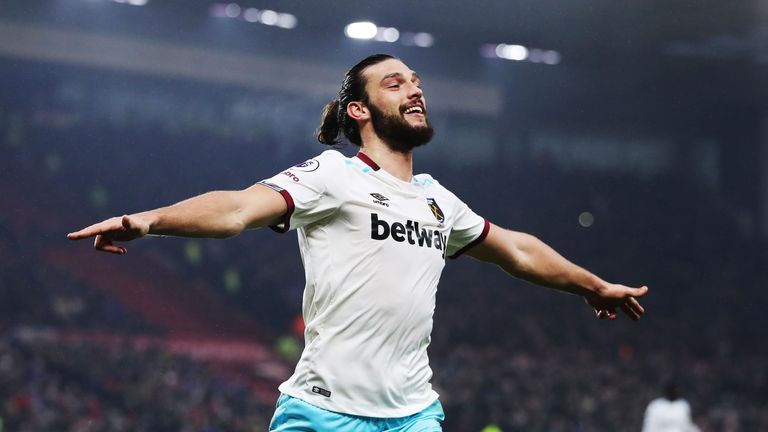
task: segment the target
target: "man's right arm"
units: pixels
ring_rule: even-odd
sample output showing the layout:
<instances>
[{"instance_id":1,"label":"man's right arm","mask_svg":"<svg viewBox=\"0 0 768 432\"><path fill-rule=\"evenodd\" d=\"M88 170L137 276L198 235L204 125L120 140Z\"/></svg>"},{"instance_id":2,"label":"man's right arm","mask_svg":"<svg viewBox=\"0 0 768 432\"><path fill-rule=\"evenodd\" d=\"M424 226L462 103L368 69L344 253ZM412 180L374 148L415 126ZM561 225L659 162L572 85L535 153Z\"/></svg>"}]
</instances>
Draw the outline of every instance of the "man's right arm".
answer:
<instances>
[{"instance_id":1,"label":"man's right arm","mask_svg":"<svg viewBox=\"0 0 768 432\"><path fill-rule=\"evenodd\" d=\"M79 240L95 236L94 247L98 250L120 254L126 253L126 249L112 244L116 241L129 241L149 234L191 237L225 238L237 235L244 230L278 224L288 209L287 203L278 192L260 184L256 184L246 189L238 191L213 191L180 202L170 206L135 214L111 218L67 235L70 240Z\"/></svg>"}]
</instances>

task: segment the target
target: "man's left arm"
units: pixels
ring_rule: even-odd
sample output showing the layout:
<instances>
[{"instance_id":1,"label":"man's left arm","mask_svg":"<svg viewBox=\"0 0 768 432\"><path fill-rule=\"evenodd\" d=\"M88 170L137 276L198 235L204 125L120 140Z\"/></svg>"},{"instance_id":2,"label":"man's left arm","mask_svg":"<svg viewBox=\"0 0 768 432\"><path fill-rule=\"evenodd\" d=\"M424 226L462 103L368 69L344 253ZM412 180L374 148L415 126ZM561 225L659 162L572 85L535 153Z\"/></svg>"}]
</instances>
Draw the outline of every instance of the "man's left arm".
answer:
<instances>
[{"instance_id":1,"label":"man's left arm","mask_svg":"<svg viewBox=\"0 0 768 432\"><path fill-rule=\"evenodd\" d=\"M485 239L467 251L467 254L475 258L498 265L510 275L538 285L582 296L588 304L594 308L598 318L616 319L617 315L616 309L620 309L631 319L637 321L645 311L636 299L646 294L648 287L633 288L618 284L608 283L590 272L570 262L550 247L532 235L507 230L490 223L490 228Z\"/></svg>"}]
</instances>

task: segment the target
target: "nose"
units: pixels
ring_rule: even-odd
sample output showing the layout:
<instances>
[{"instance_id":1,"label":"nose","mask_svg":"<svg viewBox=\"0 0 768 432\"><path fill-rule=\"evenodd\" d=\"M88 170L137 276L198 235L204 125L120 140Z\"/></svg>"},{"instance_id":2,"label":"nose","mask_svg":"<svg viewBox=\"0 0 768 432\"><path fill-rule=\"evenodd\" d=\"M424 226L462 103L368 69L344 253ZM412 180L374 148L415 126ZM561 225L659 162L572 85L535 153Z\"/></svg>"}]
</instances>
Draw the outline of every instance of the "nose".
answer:
<instances>
[{"instance_id":1,"label":"nose","mask_svg":"<svg viewBox=\"0 0 768 432\"><path fill-rule=\"evenodd\" d=\"M414 83L410 83L410 89L409 87L408 97L409 99L422 98L423 96L423 90Z\"/></svg>"}]
</instances>

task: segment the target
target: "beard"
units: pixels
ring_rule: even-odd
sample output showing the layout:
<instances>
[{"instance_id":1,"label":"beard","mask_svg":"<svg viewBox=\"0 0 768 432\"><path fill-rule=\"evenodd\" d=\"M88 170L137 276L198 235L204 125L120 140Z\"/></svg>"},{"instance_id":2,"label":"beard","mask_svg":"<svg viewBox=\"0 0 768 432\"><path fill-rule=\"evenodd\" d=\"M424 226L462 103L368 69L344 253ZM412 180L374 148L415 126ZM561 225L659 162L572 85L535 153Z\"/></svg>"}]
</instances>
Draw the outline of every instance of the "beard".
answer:
<instances>
[{"instance_id":1,"label":"beard","mask_svg":"<svg viewBox=\"0 0 768 432\"><path fill-rule=\"evenodd\" d=\"M433 128L427 120L423 126L413 126L403 117L402 108L398 115L389 114L384 112L372 103L367 103L371 113L371 119L373 128L377 135L393 150L399 152L406 153L411 151L415 148L426 144L430 141L434 133ZM424 111L425 119L426 120L426 110Z\"/></svg>"}]
</instances>

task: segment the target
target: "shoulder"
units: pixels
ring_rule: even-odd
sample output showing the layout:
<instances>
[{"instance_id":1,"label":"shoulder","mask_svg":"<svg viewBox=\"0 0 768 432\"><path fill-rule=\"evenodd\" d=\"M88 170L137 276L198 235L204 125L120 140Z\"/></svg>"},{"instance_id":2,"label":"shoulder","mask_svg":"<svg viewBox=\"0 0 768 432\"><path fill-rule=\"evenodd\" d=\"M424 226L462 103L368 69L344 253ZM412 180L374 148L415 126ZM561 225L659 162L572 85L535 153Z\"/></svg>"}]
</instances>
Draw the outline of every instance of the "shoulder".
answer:
<instances>
[{"instance_id":1,"label":"shoulder","mask_svg":"<svg viewBox=\"0 0 768 432\"><path fill-rule=\"evenodd\" d=\"M414 175L414 183L418 186L422 187L429 194L453 201L461 201L456 195L429 174L425 173Z\"/></svg>"},{"instance_id":2,"label":"shoulder","mask_svg":"<svg viewBox=\"0 0 768 432\"><path fill-rule=\"evenodd\" d=\"M316 175L323 176L331 175L335 172L338 172L338 168L344 165L345 156L336 150L330 150L322 152L322 153L288 168L289 171L301 175L318 176Z\"/></svg>"},{"instance_id":3,"label":"shoulder","mask_svg":"<svg viewBox=\"0 0 768 432\"><path fill-rule=\"evenodd\" d=\"M341 153L335 150L327 150L314 157L296 165L293 167L306 171L314 171L321 168L325 168L325 165L336 165L344 162L345 156Z\"/></svg>"},{"instance_id":4,"label":"shoulder","mask_svg":"<svg viewBox=\"0 0 768 432\"><path fill-rule=\"evenodd\" d=\"M439 182L435 179L429 174L425 173L421 173L413 176L413 182L418 185L423 186L430 186L435 185L440 186Z\"/></svg>"},{"instance_id":5,"label":"shoulder","mask_svg":"<svg viewBox=\"0 0 768 432\"><path fill-rule=\"evenodd\" d=\"M653 411L663 409L667 406L669 405L669 401L663 398L656 398L658 399L654 399L649 403L648 408L648 410L652 410Z\"/></svg>"}]
</instances>

